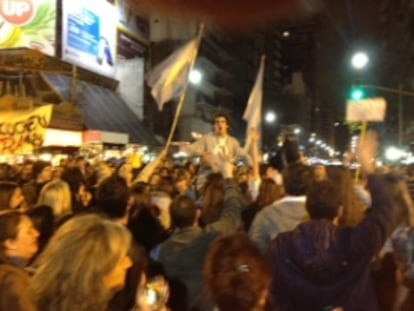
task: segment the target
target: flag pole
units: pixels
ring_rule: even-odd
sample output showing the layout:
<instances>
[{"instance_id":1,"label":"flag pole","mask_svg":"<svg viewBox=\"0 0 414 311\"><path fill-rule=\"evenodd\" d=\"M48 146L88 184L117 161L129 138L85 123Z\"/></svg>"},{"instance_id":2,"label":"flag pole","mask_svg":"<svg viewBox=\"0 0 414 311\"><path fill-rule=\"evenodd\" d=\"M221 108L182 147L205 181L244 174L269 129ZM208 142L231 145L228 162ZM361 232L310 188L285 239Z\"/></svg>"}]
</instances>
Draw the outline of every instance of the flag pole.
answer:
<instances>
[{"instance_id":1,"label":"flag pole","mask_svg":"<svg viewBox=\"0 0 414 311\"><path fill-rule=\"evenodd\" d=\"M166 149L168 149L172 141L174 133L176 129L178 122L185 100L188 88L189 81L188 80L188 76L183 91L180 96L178 104L176 110L174 118L170 131L166 144ZM194 66L196 61L199 48L203 34L204 30L204 25L202 22L199 26L197 37L196 48L195 54L192 60L191 61L188 73L190 74L190 73Z\"/></svg>"},{"instance_id":2,"label":"flag pole","mask_svg":"<svg viewBox=\"0 0 414 311\"><path fill-rule=\"evenodd\" d=\"M364 139L367 131L367 127L368 123L367 121L363 121L362 124L360 136L360 140ZM358 182L360 177L360 170L361 172L359 165L356 170L355 179L356 182Z\"/></svg>"},{"instance_id":3,"label":"flag pole","mask_svg":"<svg viewBox=\"0 0 414 311\"><path fill-rule=\"evenodd\" d=\"M262 54L261 59L261 66L263 66L262 89L263 92L264 84L265 73L266 59L266 54ZM260 139L258 143L260 147L258 148L262 149L263 147L263 125L261 121L260 124L260 128L258 128L258 130L260 133ZM262 96L261 111L261 117L260 115L261 119L263 115L263 98Z\"/></svg>"}]
</instances>

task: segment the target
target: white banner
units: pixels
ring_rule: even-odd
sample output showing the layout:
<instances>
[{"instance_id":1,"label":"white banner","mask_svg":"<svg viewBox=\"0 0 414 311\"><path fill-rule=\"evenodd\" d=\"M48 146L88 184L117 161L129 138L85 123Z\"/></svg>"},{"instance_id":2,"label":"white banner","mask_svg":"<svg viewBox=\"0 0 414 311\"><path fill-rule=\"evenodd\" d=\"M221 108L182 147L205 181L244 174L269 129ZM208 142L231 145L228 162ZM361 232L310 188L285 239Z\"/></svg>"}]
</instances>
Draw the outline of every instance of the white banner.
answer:
<instances>
[{"instance_id":1,"label":"white banner","mask_svg":"<svg viewBox=\"0 0 414 311\"><path fill-rule=\"evenodd\" d=\"M366 121L371 122L380 122L384 121L386 112L386 102L384 98L377 97L379 98L372 98L356 101L347 101L346 122L364 122Z\"/></svg>"}]
</instances>

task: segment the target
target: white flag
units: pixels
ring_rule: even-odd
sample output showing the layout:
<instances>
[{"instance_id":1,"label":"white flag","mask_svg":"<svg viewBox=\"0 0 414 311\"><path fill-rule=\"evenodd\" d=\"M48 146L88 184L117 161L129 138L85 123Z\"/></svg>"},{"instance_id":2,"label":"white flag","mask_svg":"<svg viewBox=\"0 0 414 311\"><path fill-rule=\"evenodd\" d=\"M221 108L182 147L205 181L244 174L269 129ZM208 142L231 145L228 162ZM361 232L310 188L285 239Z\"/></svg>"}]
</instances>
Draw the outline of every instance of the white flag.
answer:
<instances>
[{"instance_id":1,"label":"white flag","mask_svg":"<svg viewBox=\"0 0 414 311\"><path fill-rule=\"evenodd\" d=\"M381 122L385 119L386 109L386 102L384 98L371 98L357 101L347 101L346 121L351 122L362 122L366 121L377 122Z\"/></svg>"},{"instance_id":2,"label":"white flag","mask_svg":"<svg viewBox=\"0 0 414 311\"><path fill-rule=\"evenodd\" d=\"M151 93L157 103L159 111L161 111L165 102L166 102L181 95L184 90L186 85L188 82L189 69L197 51L197 40L194 39L173 53L167 58L156 66L154 68L147 76L147 82L151 89Z\"/></svg>"},{"instance_id":3,"label":"white flag","mask_svg":"<svg viewBox=\"0 0 414 311\"><path fill-rule=\"evenodd\" d=\"M247 105L243 117L243 119L247 121L247 134L251 128L259 130L261 126L262 112L263 87L264 70L265 58L266 57L262 56L261 63L256 79L255 83L249 97Z\"/></svg>"}]
</instances>

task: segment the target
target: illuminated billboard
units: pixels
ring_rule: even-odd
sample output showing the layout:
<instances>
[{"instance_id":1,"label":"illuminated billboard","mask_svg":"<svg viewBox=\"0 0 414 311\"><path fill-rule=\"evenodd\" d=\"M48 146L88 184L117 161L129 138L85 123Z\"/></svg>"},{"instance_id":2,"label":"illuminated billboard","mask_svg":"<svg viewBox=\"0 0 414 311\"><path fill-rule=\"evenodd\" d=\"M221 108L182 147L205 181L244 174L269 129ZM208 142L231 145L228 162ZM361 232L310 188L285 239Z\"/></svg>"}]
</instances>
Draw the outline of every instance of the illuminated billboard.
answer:
<instances>
[{"instance_id":1,"label":"illuminated billboard","mask_svg":"<svg viewBox=\"0 0 414 311\"><path fill-rule=\"evenodd\" d=\"M115 72L116 48L116 26L117 20L114 5L104 0L88 0L82 1L62 0L62 56L63 60L80 66L84 68L106 76L113 77Z\"/></svg>"},{"instance_id":2,"label":"illuminated billboard","mask_svg":"<svg viewBox=\"0 0 414 311\"><path fill-rule=\"evenodd\" d=\"M56 0L0 0L0 49L26 47L34 49L46 54L53 56L55 55L56 4Z\"/></svg>"}]
</instances>

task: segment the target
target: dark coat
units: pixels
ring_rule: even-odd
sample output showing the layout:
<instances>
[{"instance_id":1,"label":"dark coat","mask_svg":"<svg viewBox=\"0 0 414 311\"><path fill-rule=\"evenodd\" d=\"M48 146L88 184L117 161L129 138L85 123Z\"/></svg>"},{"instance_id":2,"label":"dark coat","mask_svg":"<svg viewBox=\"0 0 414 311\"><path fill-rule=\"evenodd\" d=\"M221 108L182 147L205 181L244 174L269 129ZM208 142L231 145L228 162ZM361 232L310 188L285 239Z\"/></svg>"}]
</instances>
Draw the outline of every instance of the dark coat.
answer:
<instances>
[{"instance_id":1,"label":"dark coat","mask_svg":"<svg viewBox=\"0 0 414 311\"><path fill-rule=\"evenodd\" d=\"M244 200L237 186L233 181L225 180L224 184L225 194L223 209L220 217L218 221L211 223L204 228L196 227L189 227L177 230L153 252L154 259L159 261L163 265L166 274L169 279L178 284L186 288L189 308L192 310L211 310L210 302L206 300L206 294L204 290L202 275L203 264L209 248L216 239L226 235L233 234L237 230L240 223L240 215L241 211L244 206ZM184 308L179 311L185 311Z\"/></svg>"},{"instance_id":2,"label":"dark coat","mask_svg":"<svg viewBox=\"0 0 414 311\"><path fill-rule=\"evenodd\" d=\"M0 311L36 311L37 309L29 291L30 279L27 273L22 269L9 264L2 263L4 264L0 264Z\"/></svg>"},{"instance_id":3,"label":"dark coat","mask_svg":"<svg viewBox=\"0 0 414 311\"><path fill-rule=\"evenodd\" d=\"M384 182L379 176L369 176L369 185L372 197L372 209L364 221L354 228L341 228L334 226L330 220L315 220L299 225L295 230L281 234L271 242L270 253L274 274L274 281L273 294L280 311L321 311L330 306L340 306L347 311L374 311L378 309L370 275L370 263L373 257L379 252L385 241L395 227L395 208Z\"/></svg>"}]
</instances>

